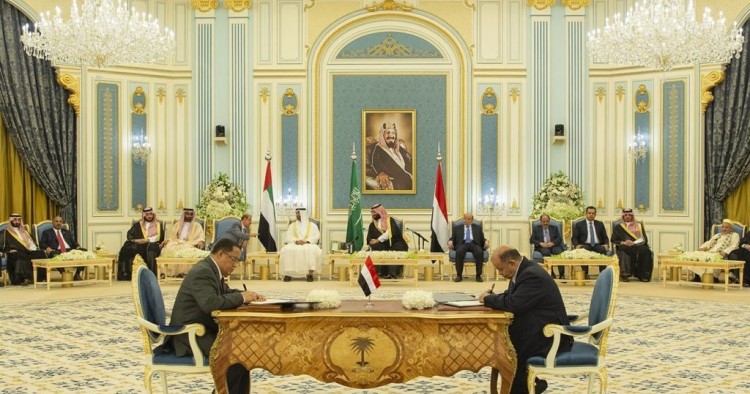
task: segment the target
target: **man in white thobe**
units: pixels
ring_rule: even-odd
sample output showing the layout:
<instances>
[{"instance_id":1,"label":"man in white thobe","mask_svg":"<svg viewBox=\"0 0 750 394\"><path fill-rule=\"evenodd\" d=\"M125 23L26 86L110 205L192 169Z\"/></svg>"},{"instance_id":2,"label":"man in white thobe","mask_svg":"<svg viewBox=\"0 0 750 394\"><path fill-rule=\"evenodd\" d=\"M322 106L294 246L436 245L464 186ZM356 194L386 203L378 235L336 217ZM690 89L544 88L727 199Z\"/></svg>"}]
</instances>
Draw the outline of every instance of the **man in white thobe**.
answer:
<instances>
[{"instance_id":1,"label":"man in white thobe","mask_svg":"<svg viewBox=\"0 0 750 394\"><path fill-rule=\"evenodd\" d=\"M287 231L286 244L281 248L279 257L280 261L280 269L284 277L284 282L289 282L294 277L305 277L308 282L313 282L313 272L321 270L321 259L322 253L321 249L317 244L320 238L320 233L318 228L314 223L310 222L305 208L298 208L296 211L296 221L290 224Z\"/></svg>"},{"instance_id":2,"label":"man in white thobe","mask_svg":"<svg viewBox=\"0 0 750 394\"><path fill-rule=\"evenodd\" d=\"M205 233L203 227L199 222L195 221L195 211L191 208L184 208L181 218L173 225L171 237L163 241L161 245L161 256L166 257L172 257L181 250L195 248L202 250L205 246ZM183 277L192 268L193 264L181 264L173 268L174 272L168 273L172 276Z\"/></svg>"}]
</instances>

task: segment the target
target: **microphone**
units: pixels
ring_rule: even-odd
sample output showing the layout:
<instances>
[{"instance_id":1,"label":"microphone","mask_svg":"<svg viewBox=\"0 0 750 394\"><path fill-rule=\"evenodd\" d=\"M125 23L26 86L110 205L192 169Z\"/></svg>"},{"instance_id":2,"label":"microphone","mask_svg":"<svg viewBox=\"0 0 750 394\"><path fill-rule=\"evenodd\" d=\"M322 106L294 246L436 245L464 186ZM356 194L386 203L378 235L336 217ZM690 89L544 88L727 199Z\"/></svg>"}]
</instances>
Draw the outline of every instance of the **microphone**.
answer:
<instances>
[{"instance_id":1,"label":"microphone","mask_svg":"<svg viewBox=\"0 0 750 394\"><path fill-rule=\"evenodd\" d=\"M422 240L426 242L430 242L427 239L418 232L414 230L407 227L406 229L409 231L410 231L420 238Z\"/></svg>"}]
</instances>

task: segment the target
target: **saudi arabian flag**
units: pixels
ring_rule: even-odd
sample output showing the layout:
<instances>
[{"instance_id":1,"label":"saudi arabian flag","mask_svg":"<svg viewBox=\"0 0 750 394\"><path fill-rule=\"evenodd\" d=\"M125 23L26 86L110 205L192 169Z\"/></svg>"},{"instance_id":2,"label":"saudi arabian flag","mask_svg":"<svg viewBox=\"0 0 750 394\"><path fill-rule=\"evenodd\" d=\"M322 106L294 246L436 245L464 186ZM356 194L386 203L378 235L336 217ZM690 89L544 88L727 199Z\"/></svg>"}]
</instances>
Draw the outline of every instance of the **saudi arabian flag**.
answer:
<instances>
[{"instance_id":1,"label":"saudi arabian flag","mask_svg":"<svg viewBox=\"0 0 750 394\"><path fill-rule=\"evenodd\" d=\"M277 252L277 234L276 227L275 208L273 195L270 159L267 164L261 199L261 207L258 234L258 238L267 252Z\"/></svg>"},{"instance_id":2,"label":"saudi arabian flag","mask_svg":"<svg viewBox=\"0 0 750 394\"><path fill-rule=\"evenodd\" d=\"M357 176L357 169L356 164L353 160L352 165L352 171L350 187L348 220L346 238L346 242L353 244L353 251L359 251L363 248L364 241L362 218L361 199L359 182Z\"/></svg>"}]
</instances>

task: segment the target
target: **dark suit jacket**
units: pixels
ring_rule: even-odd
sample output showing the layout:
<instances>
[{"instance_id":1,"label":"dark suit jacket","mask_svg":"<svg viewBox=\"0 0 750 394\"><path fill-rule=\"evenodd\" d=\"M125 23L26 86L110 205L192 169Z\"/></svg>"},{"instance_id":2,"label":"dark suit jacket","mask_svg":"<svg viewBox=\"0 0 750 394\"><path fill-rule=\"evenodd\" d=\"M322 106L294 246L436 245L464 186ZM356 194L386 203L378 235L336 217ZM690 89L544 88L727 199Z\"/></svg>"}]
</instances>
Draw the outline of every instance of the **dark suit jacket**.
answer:
<instances>
[{"instance_id":1,"label":"dark suit jacket","mask_svg":"<svg viewBox=\"0 0 750 394\"><path fill-rule=\"evenodd\" d=\"M188 271L178 291L172 312L170 325L183 325L193 323L199 323L205 325L206 334L197 338L198 344L203 353L207 357L218 332L218 326L211 315L212 311L236 308L243 304L243 298L239 289L230 289L221 277L217 267L212 260L211 256L207 256ZM191 354L190 347L187 334L170 337L173 349L179 357Z\"/></svg>"},{"instance_id":2,"label":"dark suit jacket","mask_svg":"<svg viewBox=\"0 0 750 394\"><path fill-rule=\"evenodd\" d=\"M572 231L572 243L574 248L578 245L587 243L588 233L588 220L581 220L574 225ZM598 245L609 245L609 240L605 227L601 221L594 220L594 230L598 239Z\"/></svg>"},{"instance_id":3,"label":"dark suit jacket","mask_svg":"<svg viewBox=\"0 0 750 394\"><path fill-rule=\"evenodd\" d=\"M475 223L472 223L471 226L473 239L472 240L472 244L477 244L480 248L484 249L485 242L485 238L483 232L482 227ZM450 239L452 241L454 249L460 244L464 244L464 224L453 227L452 231L452 235Z\"/></svg>"},{"instance_id":4,"label":"dark suit jacket","mask_svg":"<svg viewBox=\"0 0 750 394\"><path fill-rule=\"evenodd\" d=\"M46 230L42 233L41 238L39 244L40 249L44 250L48 247L54 250L60 250L57 237L56 237L54 228ZM69 245L69 249L76 249L80 247L72 235L72 233L64 228L61 228L61 234L65 242Z\"/></svg>"},{"instance_id":5,"label":"dark suit jacket","mask_svg":"<svg viewBox=\"0 0 750 394\"><path fill-rule=\"evenodd\" d=\"M515 315L509 328L510 338L518 354L518 368L524 368L528 358L535 355L546 355L552 345L552 338L544 336L543 331L544 326L548 324L566 325L570 324L562 297L558 287L549 274L538 264L523 258L519 266L513 287L500 294L491 294L484 298L485 305L495 309L511 312ZM572 345L572 337L565 336L566 340L560 344L560 351L568 351Z\"/></svg>"},{"instance_id":6,"label":"dark suit jacket","mask_svg":"<svg viewBox=\"0 0 750 394\"><path fill-rule=\"evenodd\" d=\"M230 227L221 237L222 239L225 238L230 239L239 246L245 241L249 240L250 232L247 228L243 234L242 227L241 222L234 222Z\"/></svg>"},{"instance_id":7,"label":"dark suit jacket","mask_svg":"<svg viewBox=\"0 0 750 394\"><path fill-rule=\"evenodd\" d=\"M535 248L541 248L540 244L544 241L544 236L543 229L541 225L537 225L532 228L532 234L530 238L530 243L534 245ZM554 243L554 247L555 246L561 247L563 242L561 235L557 226L549 224L548 228L550 237L550 242Z\"/></svg>"}]
</instances>

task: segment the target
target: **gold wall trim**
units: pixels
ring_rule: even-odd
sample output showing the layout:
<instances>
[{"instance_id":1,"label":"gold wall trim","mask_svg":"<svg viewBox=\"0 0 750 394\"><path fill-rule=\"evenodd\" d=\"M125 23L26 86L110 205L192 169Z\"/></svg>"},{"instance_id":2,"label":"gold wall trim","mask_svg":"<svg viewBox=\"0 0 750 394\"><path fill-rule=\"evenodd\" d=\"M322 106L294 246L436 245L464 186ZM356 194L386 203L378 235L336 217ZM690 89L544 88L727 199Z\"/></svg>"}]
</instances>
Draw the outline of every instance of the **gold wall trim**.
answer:
<instances>
[{"instance_id":1,"label":"gold wall trim","mask_svg":"<svg viewBox=\"0 0 750 394\"><path fill-rule=\"evenodd\" d=\"M70 92L69 97L67 101L71 106L74 110L75 113L78 117L80 114L80 107L81 103L80 90L80 79L73 76L69 74L61 74L57 73L57 82L64 88Z\"/></svg>"},{"instance_id":2,"label":"gold wall trim","mask_svg":"<svg viewBox=\"0 0 750 394\"><path fill-rule=\"evenodd\" d=\"M640 94L645 94L648 96L649 102L642 101L638 101L638 95L636 94L634 98L636 107L636 111L639 113L647 113L650 106L650 95L645 84L639 84L637 91Z\"/></svg>"},{"instance_id":3,"label":"gold wall trim","mask_svg":"<svg viewBox=\"0 0 750 394\"><path fill-rule=\"evenodd\" d=\"M144 94L144 90L141 86L137 86L132 96L134 98L139 96L143 96L144 104L138 103L133 106L133 101L131 98L131 108L132 112L136 114L141 115L145 113L145 107L147 102L147 98Z\"/></svg>"},{"instance_id":4,"label":"gold wall trim","mask_svg":"<svg viewBox=\"0 0 750 394\"><path fill-rule=\"evenodd\" d=\"M160 88L157 89L157 95L156 93L158 100L159 103L163 103L164 99L166 95L166 91L165 89L160 87Z\"/></svg>"},{"instance_id":5,"label":"gold wall trim","mask_svg":"<svg viewBox=\"0 0 750 394\"><path fill-rule=\"evenodd\" d=\"M270 93L269 89L267 87L263 87L260 92L259 96L260 96L264 104L267 103Z\"/></svg>"},{"instance_id":6,"label":"gold wall trim","mask_svg":"<svg viewBox=\"0 0 750 394\"><path fill-rule=\"evenodd\" d=\"M464 5L469 8L473 10L476 10L476 1L470 5L469 0L464 0Z\"/></svg>"},{"instance_id":7,"label":"gold wall trim","mask_svg":"<svg viewBox=\"0 0 750 394\"><path fill-rule=\"evenodd\" d=\"M509 95L510 96L512 101L514 104L517 103L518 99L520 96L520 91L518 88L514 87L512 88L511 89Z\"/></svg>"},{"instance_id":8,"label":"gold wall trim","mask_svg":"<svg viewBox=\"0 0 750 394\"><path fill-rule=\"evenodd\" d=\"M310 4L305 4L303 8L303 11L307 11L309 9L314 7L315 5L316 0L312 0L308 3Z\"/></svg>"},{"instance_id":9,"label":"gold wall trim","mask_svg":"<svg viewBox=\"0 0 750 394\"><path fill-rule=\"evenodd\" d=\"M186 94L185 90L181 88L179 88L176 93L176 97L178 101L179 104L183 104Z\"/></svg>"},{"instance_id":10,"label":"gold wall trim","mask_svg":"<svg viewBox=\"0 0 750 394\"><path fill-rule=\"evenodd\" d=\"M618 102L622 103L625 94L625 90L624 86L620 85L619 84L616 88L616 95Z\"/></svg>"},{"instance_id":11,"label":"gold wall trim","mask_svg":"<svg viewBox=\"0 0 750 394\"><path fill-rule=\"evenodd\" d=\"M720 83L724 81L725 77L725 73L722 71L715 71L705 74L701 74L701 112L704 113L706 112L708 104L715 100L711 90Z\"/></svg>"},{"instance_id":12,"label":"gold wall trim","mask_svg":"<svg viewBox=\"0 0 750 394\"><path fill-rule=\"evenodd\" d=\"M561 3L564 7L569 8L572 10L578 10L589 5L590 5L590 0L561 0Z\"/></svg>"},{"instance_id":13,"label":"gold wall trim","mask_svg":"<svg viewBox=\"0 0 750 394\"><path fill-rule=\"evenodd\" d=\"M235 12L241 12L248 9L252 8L252 0L225 0L223 4L225 8Z\"/></svg>"},{"instance_id":14,"label":"gold wall trim","mask_svg":"<svg viewBox=\"0 0 750 394\"><path fill-rule=\"evenodd\" d=\"M291 116L296 115L297 111L297 106L290 103L284 104L285 98L291 99L292 97L295 99L295 103L298 104L297 96L292 88L287 88L284 93L284 97L281 98L282 115Z\"/></svg>"},{"instance_id":15,"label":"gold wall trim","mask_svg":"<svg viewBox=\"0 0 750 394\"><path fill-rule=\"evenodd\" d=\"M494 115L496 112L496 107L490 103L488 103L483 106L482 110L482 114L487 115ZM497 103L497 97L493 88L491 87L487 87L489 88L486 88L482 95L482 97L487 96L491 97L495 97ZM480 102L482 101L480 97Z\"/></svg>"},{"instance_id":16,"label":"gold wall trim","mask_svg":"<svg viewBox=\"0 0 750 394\"><path fill-rule=\"evenodd\" d=\"M218 8L218 0L193 0L191 3L191 8L200 12L208 12L217 8Z\"/></svg>"},{"instance_id":17,"label":"gold wall trim","mask_svg":"<svg viewBox=\"0 0 750 394\"><path fill-rule=\"evenodd\" d=\"M602 103L606 95L606 90L602 87L598 87L596 90L596 96L600 104L601 103Z\"/></svg>"},{"instance_id":18,"label":"gold wall trim","mask_svg":"<svg viewBox=\"0 0 750 394\"><path fill-rule=\"evenodd\" d=\"M394 0L385 0L379 4L376 2L366 7L367 10L371 12L378 11L411 11L413 8L413 6L407 3L403 2L397 2Z\"/></svg>"},{"instance_id":19,"label":"gold wall trim","mask_svg":"<svg viewBox=\"0 0 750 394\"><path fill-rule=\"evenodd\" d=\"M549 7L551 7L555 4L556 0L527 0L527 4L532 7L536 8L538 10L544 10Z\"/></svg>"}]
</instances>

